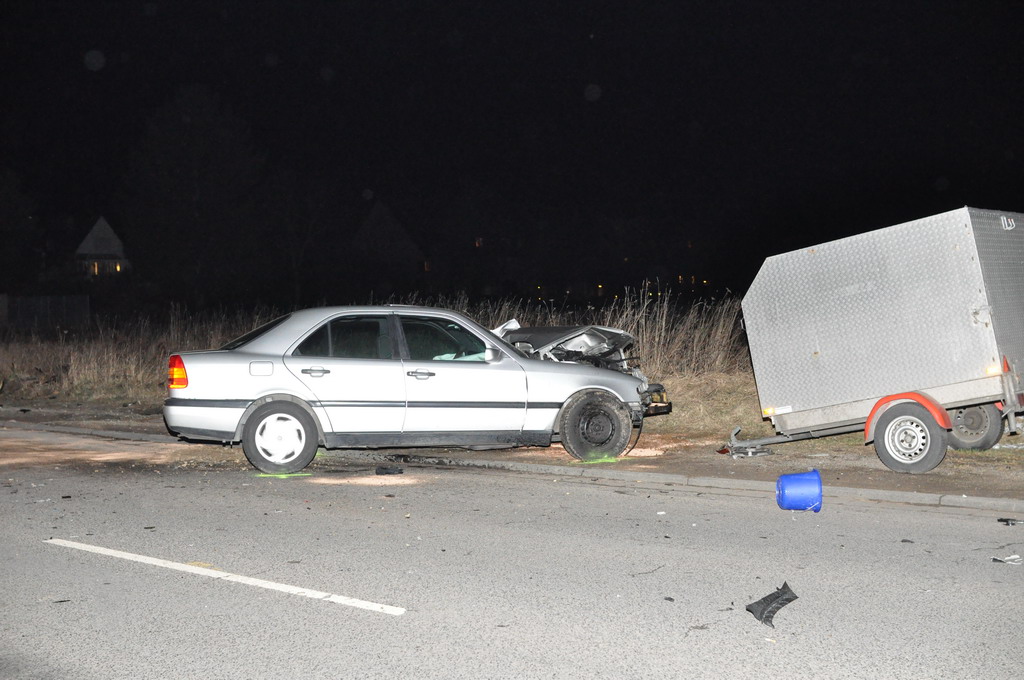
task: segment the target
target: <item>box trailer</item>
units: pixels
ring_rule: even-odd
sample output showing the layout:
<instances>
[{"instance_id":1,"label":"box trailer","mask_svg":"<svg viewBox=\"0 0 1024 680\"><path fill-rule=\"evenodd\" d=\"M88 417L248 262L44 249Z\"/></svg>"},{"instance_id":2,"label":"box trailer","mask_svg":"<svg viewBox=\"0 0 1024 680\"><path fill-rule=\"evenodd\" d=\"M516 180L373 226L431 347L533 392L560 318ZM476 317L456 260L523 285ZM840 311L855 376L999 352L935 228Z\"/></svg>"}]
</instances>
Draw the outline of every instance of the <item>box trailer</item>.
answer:
<instances>
[{"instance_id":1,"label":"box trailer","mask_svg":"<svg viewBox=\"0 0 1024 680\"><path fill-rule=\"evenodd\" d=\"M771 421L778 435L740 442L733 431L730 449L752 451L764 445L864 429L865 442L872 442L881 461L895 471L928 472L941 462L948 446L983 450L996 445L1005 428L1016 434L1024 400L1018 375L1024 367L1024 214L967 207L767 258L743 299L742 312L763 416Z\"/></svg>"}]
</instances>

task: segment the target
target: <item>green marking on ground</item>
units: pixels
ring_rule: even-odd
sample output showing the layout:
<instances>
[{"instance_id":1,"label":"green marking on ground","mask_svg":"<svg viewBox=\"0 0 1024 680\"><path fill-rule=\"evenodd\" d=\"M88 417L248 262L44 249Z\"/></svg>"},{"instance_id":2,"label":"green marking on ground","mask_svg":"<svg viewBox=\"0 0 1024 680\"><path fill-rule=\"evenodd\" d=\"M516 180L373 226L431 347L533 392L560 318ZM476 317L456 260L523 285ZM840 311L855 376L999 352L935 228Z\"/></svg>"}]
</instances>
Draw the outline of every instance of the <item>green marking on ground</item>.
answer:
<instances>
[{"instance_id":1,"label":"green marking on ground","mask_svg":"<svg viewBox=\"0 0 1024 680\"><path fill-rule=\"evenodd\" d=\"M289 478L311 476L313 473L280 473L276 474L266 473L258 473L254 476L266 478L278 478L280 479Z\"/></svg>"},{"instance_id":2,"label":"green marking on ground","mask_svg":"<svg viewBox=\"0 0 1024 680\"><path fill-rule=\"evenodd\" d=\"M607 456L609 457L591 459L578 461L583 464L586 464L617 462L619 458L612 456Z\"/></svg>"}]
</instances>

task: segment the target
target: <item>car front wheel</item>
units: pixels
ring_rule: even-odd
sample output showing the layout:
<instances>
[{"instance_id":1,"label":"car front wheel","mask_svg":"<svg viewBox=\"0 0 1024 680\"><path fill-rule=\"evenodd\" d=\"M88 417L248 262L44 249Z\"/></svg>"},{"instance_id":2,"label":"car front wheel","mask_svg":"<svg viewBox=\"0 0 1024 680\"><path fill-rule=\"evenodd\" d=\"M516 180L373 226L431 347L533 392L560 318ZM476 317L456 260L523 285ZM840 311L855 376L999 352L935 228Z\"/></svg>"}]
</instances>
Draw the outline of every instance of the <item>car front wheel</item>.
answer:
<instances>
[{"instance_id":1,"label":"car front wheel","mask_svg":"<svg viewBox=\"0 0 1024 680\"><path fill-rule=\"evenodd\" d=\"M274 474L295 473L305 468L314 459L318 446L317 428L310 415L298 405L285 401L273 401L258 408L251 414L244 427L242 443L243 452L251 464L262 472Z\"/></svg>"},{"instance_id":2,"label":"car front wheel","mask_svg":"<svg viewBox=\"0 0 1024 680\"><path fill-rule=\"evenodd\" d=\"M632 421L626 405L614 396L604 392L584 392L573 397L566 403L559 422L562 445L571 456L582 461L592 461L619 456L626 450L632 433Z\"/></svg>"}]
</instances>

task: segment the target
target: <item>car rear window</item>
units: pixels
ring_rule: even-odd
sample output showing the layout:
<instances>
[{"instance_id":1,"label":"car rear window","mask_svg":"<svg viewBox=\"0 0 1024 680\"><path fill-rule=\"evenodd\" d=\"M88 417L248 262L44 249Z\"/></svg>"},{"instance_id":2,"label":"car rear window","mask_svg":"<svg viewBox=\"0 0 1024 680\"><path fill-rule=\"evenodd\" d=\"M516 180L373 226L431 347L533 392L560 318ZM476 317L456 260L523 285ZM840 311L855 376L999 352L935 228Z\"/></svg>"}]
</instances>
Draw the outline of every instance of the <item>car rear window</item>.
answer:
<instances>
[{"instance_id":1,"label":"car rear window","mask_svg":"<svg viewBox=\"0 0 1024 680\"><path fill-rule=\"evenodd\" d=\"M292 315L288 314L277 318L260 326L253 330L229 342L220 348L223 350L234 350L252 341L283 322Z\"/></svg>"}]
</instances>

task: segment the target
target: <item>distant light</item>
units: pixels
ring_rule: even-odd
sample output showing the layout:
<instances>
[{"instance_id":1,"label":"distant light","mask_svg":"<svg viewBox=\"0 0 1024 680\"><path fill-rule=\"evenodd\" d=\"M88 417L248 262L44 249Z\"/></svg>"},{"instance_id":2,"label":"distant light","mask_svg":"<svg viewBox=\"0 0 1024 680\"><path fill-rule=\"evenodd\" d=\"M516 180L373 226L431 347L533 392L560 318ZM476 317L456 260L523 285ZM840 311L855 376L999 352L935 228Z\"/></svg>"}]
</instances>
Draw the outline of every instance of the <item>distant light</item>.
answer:
<instances>
[{"instance_id":1,"label":"distant light","mask_svg":"<svg viewBox=\"0 0 1024 680\"><path fill-rule=\"evenodd\" d=\"M604 287L603 286L602 284L598 284L597 286L599 289Z\"/></svg>"},{"instance_id":2,"label":"distant light","mask_svg":"<svg viewBox=\"0 0 1024 680\"><path fill-rule=\"evenodd\" d=\"M1001 367L997 364L990 366L986 368L986 375L990 376L1001 375L1002 371Z\"/></svg>"},{"instance_id":3,"label":"distant light","mask_svg":"<svg viewBox=\"0 0 1024 680\"><path fill-rule=\"evenodd\" d=\"M105 66L106 60L104 53L100 50L94 49L86 52L84 56L84 64L87 69L94 72L100 71Z\"/></svg>"}]
</instances>

